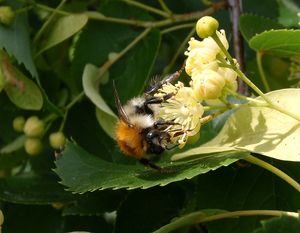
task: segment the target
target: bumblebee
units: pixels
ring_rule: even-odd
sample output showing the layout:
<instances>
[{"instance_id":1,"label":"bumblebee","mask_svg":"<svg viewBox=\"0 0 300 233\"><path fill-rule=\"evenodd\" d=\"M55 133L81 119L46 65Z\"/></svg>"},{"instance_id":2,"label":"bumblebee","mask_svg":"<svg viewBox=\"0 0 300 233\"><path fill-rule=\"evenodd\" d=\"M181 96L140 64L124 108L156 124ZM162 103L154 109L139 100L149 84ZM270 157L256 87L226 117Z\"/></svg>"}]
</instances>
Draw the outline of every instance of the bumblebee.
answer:
<instances>
[{"instance_id":1,"label":"bumblebee","mask_svg":"<svg viewBox=\"0 0 300 233\"><path fill-rule=\"evenodd\" d=\"M161 80L157 78L153 79L149 86L145 91L143 95L134 98L130 100L124 105L122 105L114 82L113 83L113 89L116 105L118 112L119 120L116 127L116 133L115 133L117 142L120 149L124 154L138 159L141 163L154 169L162 171L162 168L156 165L149 160L149 154L159 155L165 150L170 148L170 142L171 136L168 131L171 125L176 124L172 121L166 121L163 119L156 119L155 116L160 104L166 101L176 93L168 93L162 96L155 96L158 90L166 83L173 83L178 79L184 68L184 66L179 70Z\"/></svg>"}]
</instances>

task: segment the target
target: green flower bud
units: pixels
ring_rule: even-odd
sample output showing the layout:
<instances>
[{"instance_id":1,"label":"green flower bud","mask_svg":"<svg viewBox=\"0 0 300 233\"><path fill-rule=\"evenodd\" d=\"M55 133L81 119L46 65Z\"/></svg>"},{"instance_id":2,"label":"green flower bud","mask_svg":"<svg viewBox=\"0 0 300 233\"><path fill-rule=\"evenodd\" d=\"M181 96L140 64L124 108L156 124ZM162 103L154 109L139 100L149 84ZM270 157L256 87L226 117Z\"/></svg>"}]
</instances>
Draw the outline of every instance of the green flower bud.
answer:
<instances>
[{"instance_id":1,"label":"green flower bud","mask_svg":"<svg viewBox=\"0 0 300 233\"><path fill-rule=\"evenodd\" d=\"M196 31L199 37L202 38L206 38L213 35L216 31L218 29L219 25L218 21L214 18L210 16L205 16L201 18L197 21L196 27Z\"/></svg>"},{"instance_id":2,"label":"green flower bud","mask_svg":"<svg viewBox=\"0 0 300 233\"><path fill-rule=\"evenodd\" d=\"M25 149L26 153L33 156L37 155L42 152L43 146L41 140L37 138L27 138L25 142Z\"/></svg>"},{"instance_id":3,"label":"green flower bud","mask_svg":"<svg viewBox=\"0 0 300 233\"><path fill-rule=\"evenodd\" d=\"M63 145L64 146L66 140L64 135L63 132L59 132L61 131L50 134L49 138L49 142L52 148L56 149L60 149Z\"/></svg>"},{"instance_id":4,"label":"green flower bud","mask_svg":"<svg viewBox=\"0 0 300 233\"><path fill-rule=\"evenodd\" d=\"M13 124L13 129L18 132L23 132L24 127L25 123L25 118L23 116L19 116L15 118L14 117Z\"/></svg>"},{"instance_id":5,"label":"green flower bud","mask_svg":"<svg viewBox=\"0 0 300 233\"><path fill-rule=\"evenodd\" d=\"M15 13L11 7L9 6L1 6L0 9L0 21L1 23L9 26L13 22L15 17Z\"/></svg>"},{"instance_id":6,"label":"green flower bud","mask_svg":"<svg viewBox=\"0 0 300 233\"><path fill-rule=\"evenodd\" d=\"M43 135L45 128L44 122L41 120L36 116L32 116L26 120L24 127L24 132L27 136L32 137L39 137Z\"/></svg>"}]
</instances>

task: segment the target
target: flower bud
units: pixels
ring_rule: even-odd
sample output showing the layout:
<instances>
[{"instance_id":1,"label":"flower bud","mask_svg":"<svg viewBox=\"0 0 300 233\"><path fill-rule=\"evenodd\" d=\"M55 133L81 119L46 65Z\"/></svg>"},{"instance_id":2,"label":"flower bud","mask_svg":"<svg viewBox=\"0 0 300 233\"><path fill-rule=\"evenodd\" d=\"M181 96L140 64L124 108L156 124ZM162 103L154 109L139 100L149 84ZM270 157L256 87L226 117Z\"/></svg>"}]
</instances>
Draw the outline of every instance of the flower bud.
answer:
<instances>
[{"instance_id":1,"label":"flower bud","mask_svg":"<svg viewBox=\"0 0 300 233\"><path fill-rule=\"evenodd\" d=\"M27 138L25 142L25 145L24 145L26 153L33 156L36 155L37 155L42 151L43 147L41 140L37 138Z\"/></svg>"},{"instance_id":2,"label":"flower bud","mask_svg":"<svg viewBox=\"0 0 300 233\"><path fill-rule=\"evenodd\" d=\"M23 116L19 116L15 118L14 117L13 124L13 129L18 132L23 132L24 127L25 123L25 118Z\"/></svg>"},{"instance_id":3,"label":"flower bud","mask_svg":"<svg viewBox=\"0 0 300 233\"><path fill-rule=\"evenodd\" d=\"M49 138L49 142L52 148L56 149L60 149L63 145L64 146L66 140L64 135L63 132L59 131L60 132L57 132L50 134Z\"/></svg>"},{"instance_id":4,"label":"flower bud","mask_svg":"<svg viewBox=\"0 0 300 233\"><path fill-rule=\"evenodd\" d=\"M9 26L13 22L15 17L15 13L10 6L1 6L0 9L0 21L1 23Z\"/></svg>"},{"instance_id":5,"label":"flower bud","mask_svg":"<svg viewBox=\"0 0 300 233\"><path fill-rule=\"evenodd\" d=\"M215 99L220 97L221 95L222 90L225 85L225 81L223 77L216 72L211 70L204 70L203 72L193 77L192 76L193 81L192 84L195 98L199 100L202 99Z\"/></svg>"},{"instance_id":6,"label":"flower bud","mask_svg":"<svg viewBox=\"0 0 300 233\"><path fill-rule=\"evenodd\" d=\"M39 137L43 135L45 128L44 122L41 120L36 116L32 116L26 120L24 127L24 132L27 136L32 137Z\"/></svg>"},{"instance_id":7,"label":"flower bud","mask_svg":"<svg viewBox=\"0 0 300 233\"><path fill-rule=\"evenodd\" d=\"M218 29L219 25L218 21L214 18L210 16L205 16L201 18L197 21L196 27L196 31L199 37L202 38L206 38L213 35L216 31Z\"/></svg>"}]
</instances>

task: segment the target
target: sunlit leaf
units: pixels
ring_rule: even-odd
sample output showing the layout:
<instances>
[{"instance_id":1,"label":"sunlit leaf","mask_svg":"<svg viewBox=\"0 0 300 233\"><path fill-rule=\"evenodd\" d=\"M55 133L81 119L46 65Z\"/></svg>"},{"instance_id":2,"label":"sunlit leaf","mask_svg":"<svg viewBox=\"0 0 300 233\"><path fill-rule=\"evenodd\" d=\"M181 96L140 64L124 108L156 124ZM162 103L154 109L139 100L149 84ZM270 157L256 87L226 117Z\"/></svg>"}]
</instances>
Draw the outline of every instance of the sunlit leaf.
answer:
<instances>
[{"instance_id":1,"label":"sunlit leaf","mask_svg":"<svg viewBox=\"0 0 300 233\"><path fill-rule=\"evenodd\" d=\"M213 139L207 143L201 146L173 156L174 161L175 160L191 156L217 152L234 150L241 151L245 150L282 160L293 161L300 161L300 144L297 142L300 141L300 123L293 118L268 107L252 107L247 105L240 108L240 109L231 115L218 135ZM300 89L283 89L268 93L266 96L273 102L300 116L300 108L295 107L295 103L300 102Z\"/></svg>"}]
</instances>

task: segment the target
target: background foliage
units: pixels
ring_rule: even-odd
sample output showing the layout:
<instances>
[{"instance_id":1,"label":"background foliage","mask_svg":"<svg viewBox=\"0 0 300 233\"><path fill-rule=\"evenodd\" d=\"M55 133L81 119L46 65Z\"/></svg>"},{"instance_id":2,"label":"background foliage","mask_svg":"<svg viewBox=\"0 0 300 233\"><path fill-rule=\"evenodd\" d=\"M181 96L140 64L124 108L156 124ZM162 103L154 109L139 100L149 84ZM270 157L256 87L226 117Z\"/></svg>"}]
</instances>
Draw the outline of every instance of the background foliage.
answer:
<instances>
[{"instance_id":1,"label":"background foliage","mask_svg":"<svg viewBox=\"0 0 300 233\"><path fill-rule=\"evenodd\" d=\"M248 156L249 152L234 151L214 153L188 160L170 163L170 158L181 153L192 153L189 149L195 148L216 136L230 114L225 114L203 127L199 142L186 148L165 153L158 165L175 168L175 174L160 174L121 154L115 143L112 132L116 119L111 80L115 80L122 103L141 93L153 75L174 72L183 64L187 41L194 33L193 25L202 14L211 14L220 21L220 28L225 28L233 54L231 10L222 2L214 1L216 8L197 0L135 1L154 8L138 7L130 1L105 0L35 1L8 0L1 2L1 6L10 5L17 15L10 25L0 24L1 65L0 90L0 207L4 215L3 232L18 233L87 231L92 232L130 232L134 233L161 232L207 232L230 233L299 232L300 220L284 216L270 219L265 216L257 216L218 220L207 223L205 219L211 216L221 216L225 213L247 210L276 210L296 212L300 209L300 194L286 183L263 169L239 160ZM291 0L242 1L244 15L240 17L240 30L245 41L246 72L254 83L263 90L268 91L291 87L299 87L300 71L300 32L285 30L299 28L298 5ZM47 132L42 136L43 151L34 157L24 151L25 135L15 131L12 125L13 119L20 115L26 117L36 115L45 121ZM296 180L300 181L300 164L268 158L267 161L284 171ZM48 140L48 135L61 129L69 140L63 154L50 147ZM263 52L262 62L268 86L261 80L256 61L255 51ZM14 74L12 81L3 86L3 73L7 75L5 67L10 67ZM297 147L290 148L288 152L298 155ZM174 18L170 17L168 9L175 14ZM248 122L241 121L241 129ZM275 133L280 130L273 126ZM163 1L169 8L164 8Z\"/></svg>"}]
</instances>

